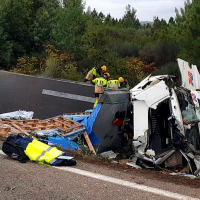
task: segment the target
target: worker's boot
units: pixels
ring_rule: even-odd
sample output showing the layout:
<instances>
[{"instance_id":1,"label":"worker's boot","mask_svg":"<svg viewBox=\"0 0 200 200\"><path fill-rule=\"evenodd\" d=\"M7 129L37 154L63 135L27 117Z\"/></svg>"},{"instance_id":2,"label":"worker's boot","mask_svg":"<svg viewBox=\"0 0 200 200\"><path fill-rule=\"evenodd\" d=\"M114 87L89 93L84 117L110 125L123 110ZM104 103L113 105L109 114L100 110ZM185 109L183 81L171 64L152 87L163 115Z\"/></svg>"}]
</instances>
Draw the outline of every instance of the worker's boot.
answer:
<instances>
[{"instance_id":1,"label":"worker's boot","mask_svg":"<svg viewBox=\"0 0 200 200\"><path fill-rule=\"evenodd\" d=\"M94 110L97 104L98 104L99 98L96 98L95 104L94 104L93 108Z\"/></svg>"}]
</instances>

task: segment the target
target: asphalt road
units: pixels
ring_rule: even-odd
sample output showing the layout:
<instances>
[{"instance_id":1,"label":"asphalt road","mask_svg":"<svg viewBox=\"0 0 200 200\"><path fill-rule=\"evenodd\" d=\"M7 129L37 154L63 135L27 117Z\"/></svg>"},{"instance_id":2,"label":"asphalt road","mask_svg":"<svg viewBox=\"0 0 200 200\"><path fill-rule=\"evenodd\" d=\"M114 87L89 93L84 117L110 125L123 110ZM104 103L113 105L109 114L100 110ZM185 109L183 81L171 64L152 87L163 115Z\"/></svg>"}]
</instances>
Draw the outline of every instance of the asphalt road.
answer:
<instances>
[{"instance_id":1,"label":"asphalt road","mask_svg":"<svg viewBox=\"0 0 200 200\"><path fill-rule=\"evenodd\" d=\"M77 165L73 167L69 167L57 168L49 167L32 162L28 162L23 164L11 159L7 156L0 154L0 200L30 200L35 199L48 200L52 199L61 200L112 200L152 199L156 200L179 199L187 199L189 200L200 199L200 181L188 179L181 177L163 175L159 173L142 170L131 169L130 167L118 166L120 164L109 164L86 160L77 158Z\"/></svg>"}]
</instances>

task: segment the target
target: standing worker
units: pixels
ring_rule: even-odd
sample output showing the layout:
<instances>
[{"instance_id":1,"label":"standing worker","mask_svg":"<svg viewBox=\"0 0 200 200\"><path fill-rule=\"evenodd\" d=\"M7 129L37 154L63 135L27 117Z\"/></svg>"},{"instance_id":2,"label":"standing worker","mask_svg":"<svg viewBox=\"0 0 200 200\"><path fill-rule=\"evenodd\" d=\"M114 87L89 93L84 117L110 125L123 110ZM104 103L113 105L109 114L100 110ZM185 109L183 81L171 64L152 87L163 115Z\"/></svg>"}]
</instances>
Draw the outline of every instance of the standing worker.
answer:
<instances>
[{"instance_id":1,"label":"standing worker","mask_svg":"<svg viewBox=\"0 0 200 200\"><path fill-rule=\"evenodd\" d=\"M98 103L100 98L102 95L104 91L104 87L107 87L107 81L110 76L110 74L108 73L104 73L103 77L97 78L96 78L93 80L92 81L93 84L95 84L95 96L96 100L94 104L94 108L93 106L94 109Z\"/></svg>"},{"instance_id":2,"label":"standing worker","mask_svg":"<svg viewBox=\"0 0 200 200\"><path fill-rule=\"evenodd\" d=\"M119 80L115 80L109 79L108 84L107 82L107 86L108 88L116 90L120 88L120 84Z\"/></svg>"},{"instance_id":3,"label":"standing worker","mask_svg":"<svg viewBox=\"0 0 200 200\"><path fill-rule=\"evenodd\" d=\"M84 80L85 83L87 83L91 84L93 79L100 77L103 73L107 71L107 67L104 65L100 67L95 67L90 70L86 76Z\"/></svg>"},{"instance_id":4,"label":"standing worker","mask_svg":"<svg viewBox=\"0 0 200 200\"><path fill-rule=\"evenodd\" d=\"M120 84L120 88L125 88L130 89L130 87L127 80L122 77L118 77L120 78L118 80Z\"/></svg>"}]
</instances>

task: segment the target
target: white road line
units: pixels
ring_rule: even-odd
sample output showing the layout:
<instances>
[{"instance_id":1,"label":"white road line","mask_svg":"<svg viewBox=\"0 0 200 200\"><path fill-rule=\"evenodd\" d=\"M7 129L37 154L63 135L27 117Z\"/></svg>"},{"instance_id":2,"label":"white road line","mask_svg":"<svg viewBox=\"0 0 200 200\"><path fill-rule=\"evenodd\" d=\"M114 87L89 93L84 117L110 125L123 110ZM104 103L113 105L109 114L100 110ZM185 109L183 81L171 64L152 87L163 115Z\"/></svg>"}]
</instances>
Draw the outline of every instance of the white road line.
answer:
<instances>
[{"instance_id":1,"label":"white road line","mask_svg":"<svg viewBox=\"0 0 200 200\"><path fill-rule=\"evenodd\" d=\"M5 155L7 155L1 150L0 149L0 154Z\"/></svg>"},{"instance_id":2,"label":"white road line","mask_svg":"<svg viewBox=\"0 0 200 200\"><path fill-rule=\"evenodd\" d=\"M73 94L61 92L49 90L43 89L42 94L47 95L58 97L65 98L69 99L82 101L87 102L93 103L95 102L95 98L84 96Z\"/></svg>"},{"instance_id":3,"label":"white road line","mask_svg":"<svg viewBox=\"0 0 200 200\"><path fill-rule=\"evenodd\" d=\"M171 192L164 190L151 187L127 181L124 180L111 177L98 174L90 172L83 170L78 169L70 167L53 167L55 168L66 171L74 173L88 177L109 182L123 186L125 186L131 188L140 190L146 192L152 193L157 195L169 197L174 199L185 200L200 200L199 198L194 198L176 193Z\"/></svg>"},{"instance_id":4,"label":"white road line","mask_svg":"<svg viewBox=\"0 0 200 200\"><path fill-rule=\"evenodd\" d=\"M75 168L69 167L54 167L54 168L65 171L78 174L84 176L100 180L123 186L139 190L146 192L151 193L162 196L168 197L173 199L182 200L200 200L199 198L195 198L180 194L171 192L164 190L151 187L127 181L124 180L111 177L98 174ZM4 154L0 149L0 154Z\"/></svg>"}]
</instances>

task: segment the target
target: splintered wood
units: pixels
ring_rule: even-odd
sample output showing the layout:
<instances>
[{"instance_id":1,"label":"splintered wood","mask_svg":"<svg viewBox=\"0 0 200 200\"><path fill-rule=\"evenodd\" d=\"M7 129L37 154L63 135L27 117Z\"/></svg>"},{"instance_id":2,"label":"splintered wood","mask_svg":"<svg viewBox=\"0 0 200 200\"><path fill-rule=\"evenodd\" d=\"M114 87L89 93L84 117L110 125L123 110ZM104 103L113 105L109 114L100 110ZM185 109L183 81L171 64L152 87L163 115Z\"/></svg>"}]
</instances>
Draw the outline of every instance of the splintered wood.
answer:
<instances>
[{"instance_id":1,"label":"splintered wood","mask_svg":"<svg viewBox=\"0 0 200 200\"><path fill-rule=\"evenodd\" d=\"M0 121L0 138L3 139L8 137L9 136L18 134L21 135L21 131L20 131L13 127L9 125L4 123L5 122Z\"/></svg>"},{"instance_id":2,"label":"splintered wood","mask_svg":"<svg viewBox=\"0 0 200 200\"><path fill-rule=\"evenodd\" d=\"M2 121L0 121L0 136L3 137L8 137L9 135L22 134L24 135L24 131L32 132L46 130L55 129L59 129L59 132L64 135L71 132L77 131L84 128L83 125L70 119L68 119L62 116L58 116L53 118L42 120L37 119L25 120L9 120L9 119ZM14 124L17 125L18 129L14 125Z\"/></svg>"}]
</instances>

